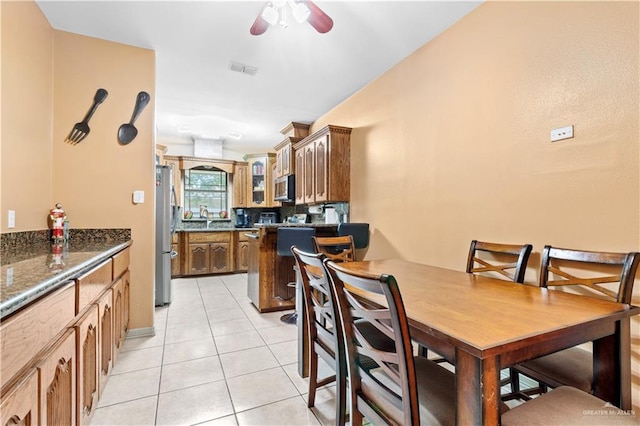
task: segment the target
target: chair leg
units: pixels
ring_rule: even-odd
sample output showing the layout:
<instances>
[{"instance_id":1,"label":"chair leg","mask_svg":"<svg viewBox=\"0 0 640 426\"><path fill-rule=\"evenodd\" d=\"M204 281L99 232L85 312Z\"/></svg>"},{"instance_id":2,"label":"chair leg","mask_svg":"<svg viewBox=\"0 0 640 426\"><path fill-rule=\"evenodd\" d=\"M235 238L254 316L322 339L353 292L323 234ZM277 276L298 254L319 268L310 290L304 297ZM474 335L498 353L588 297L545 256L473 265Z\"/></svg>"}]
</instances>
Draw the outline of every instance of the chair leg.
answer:
<instances>
[{"instance_id":1,"label":"chair leg","mask_svg":"<svg viewBox=\"0 0 640 426\"><path fill-rule=\"evenodd\" d=\"M309 385L308 404L308 408L314 407L315 402L315 398L317 386L318 362L318 355L310 347L309 372Z\"/></svg>"},{"instance_id":2,"label":"chair leg","mask_svg":"<svg viewBox=\"0 0 640 426\"><path fill-rule=\"evenodd\" d=\"M418 356L426 358L428 358L428 349L422 345L419 344L418 347Z\"/></svg>"},{"instance_id":3,"label":"chair leg","mask_svg":"<svg viewBox=\"0 0 640 426\"><path fill-rule=\"evenodd\" d=\"M336 370L336 413L335 426L345 426L347 419L347 371L345 363L340 363L336 358L335 372Z\"/></svg>"}]
</instances>

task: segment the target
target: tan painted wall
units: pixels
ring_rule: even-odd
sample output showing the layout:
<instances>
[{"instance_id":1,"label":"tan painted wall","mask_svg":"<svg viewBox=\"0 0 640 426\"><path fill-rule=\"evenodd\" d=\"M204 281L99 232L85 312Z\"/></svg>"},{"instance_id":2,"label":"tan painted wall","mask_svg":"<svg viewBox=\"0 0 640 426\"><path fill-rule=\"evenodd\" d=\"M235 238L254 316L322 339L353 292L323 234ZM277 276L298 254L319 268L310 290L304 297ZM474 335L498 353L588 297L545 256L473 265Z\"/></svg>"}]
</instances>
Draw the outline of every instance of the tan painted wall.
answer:
<instances>
[{"instance_id":1,"label":"tan painted wall","mask_svg":"<svg viewBox=\"0 0 640 426\"><path fill-rule=\"evenodd\" d=\"M148 50L53 30L35 3L29 2L2 2L2 218L2 232L46 229L48 212L57 201L63 204L72 228L131 228L133 241L131 256L131 328L151 327L153 323L155 174L154 157L154 138L155 52ZM89 136L77 146L67 145L64 140L74 124L82 119L88 110L96 91L100 87L106 88L110 94L91 119ZM129 121L138 92L143 90L151 94L151 101L135 124L140 133L132 143L122 147L117 141L117 130L121 124ZM15 229L6 229L6 209L15 209L17 221ZM132 203L133 190L144 190L146 203L138 205Z\"/></svg>"},{"instance_id":2,"label":"tan painted wall","mask_svg":"<svg viewBox=\"0 0 640 426\"><path fill-rule=\"evenodd\" d=\"M53 118L52 104L53 100L53 30L35 2L4 2L0 3L2 13L1 29L2 35L2 65L1 166L0 232L35 230L47 228L47 211L52 208L52 142L51 137ZM16 214L16 228L9 230L7 226L7 210L14 210Z\"/></svg>"},{"instance_id":3,"label":"tan painted wall","mask_svg":"<svg viewBox=\"0 0 640 426\"><path fill-rule=\"evenodd\" d=\"M54 201L63 203L72 228L131 228L133 241L131 263L131 328L150 327L153 323L154 238L155 156L154 134L155 52L148 50L64 32L55 31L54 102L53 152L54 156L53 191ZM107 99L99 106L90 122L91 131L85 140L74 146L62 142L74 125L84 117L98 88L105 88L109 93ZM129 121L139 91L145 91L151 95L151 101L135 124L139 132L136 138L129 145L120 145L117 140L117 132L120 125ZM135 205L132 201L133 190L144 190L146 202Z\"/></svg>"},{"instance_id":4,"label":"tan painted wall","mask_svg":"<svg viewBox=\"0 0 640 426\"><path fill-rule=\"evenodd\" d=\"M639 2L487 2L375 81L318 120L311 131L330 123L353 127L351 169L351 220L371 222L372 238L367 258L395 257L463 270L471 239L534 244L527 281L537 283L540 252L545 244L595 250L627 251L640 250L639 15ZM640 335L637 318L633 326L634 406L640 408ZM550 144L550 130L570 124L575 126L575 139ZM634 303L640 303L640 284L636 281Z\"/></svg>"}]
</instances>

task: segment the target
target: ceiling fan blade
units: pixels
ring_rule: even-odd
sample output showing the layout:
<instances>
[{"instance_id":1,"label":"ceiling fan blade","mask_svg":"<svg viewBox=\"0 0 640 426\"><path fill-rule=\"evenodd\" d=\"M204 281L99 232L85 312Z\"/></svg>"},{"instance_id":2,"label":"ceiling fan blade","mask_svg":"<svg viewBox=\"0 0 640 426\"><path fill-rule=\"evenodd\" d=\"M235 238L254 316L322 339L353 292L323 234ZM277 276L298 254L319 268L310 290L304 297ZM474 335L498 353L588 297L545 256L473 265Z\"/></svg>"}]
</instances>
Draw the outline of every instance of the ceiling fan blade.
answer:
<instances>
[{"instance_id":1,"label":"ceiling fan blade","mask_svg":"<svg viewBox=\"0 0 640 426\"><path fill-rule=\"evenodd\" d=\"M269 26L269 24L262 16L264 9L268 6L269 2L265 3L265 4L256 18L250 29L251 34L256 36L265 33Z\"/></svg>"},{"instance_id":2,"label":"ceiling fan blade","mask_svg":"<svg viewBox=\"0 0 640 426\"><path fill-rule=\"evenodd\" d=\"M259 14L250 29L250 33L255 36L265 33L269 26L268 21L264 20Z\"/></svg>"},{"instance_id":3,"label":"ceiling fan blade","mask_svg":"<svg viewBox=\"0 0 640 426\"><path fill-rule=\"evenodd\" d=\"M320 33L325 33L331 30L333 26L333 20L314 3L311 1L307 1L306 4L310 12L309 16L307 20L310 25Z\"/></svg>"}]
</instances>

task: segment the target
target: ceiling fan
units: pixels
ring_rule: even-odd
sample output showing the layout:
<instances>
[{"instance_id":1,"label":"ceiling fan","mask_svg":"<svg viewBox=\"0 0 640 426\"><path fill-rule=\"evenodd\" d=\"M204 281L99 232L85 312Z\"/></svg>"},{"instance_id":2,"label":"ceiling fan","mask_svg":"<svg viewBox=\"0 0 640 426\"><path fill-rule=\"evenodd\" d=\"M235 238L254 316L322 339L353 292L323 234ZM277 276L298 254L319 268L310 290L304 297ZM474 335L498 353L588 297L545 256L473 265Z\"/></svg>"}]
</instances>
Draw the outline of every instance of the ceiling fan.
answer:
<instances>
[{"instance_id":1,"label":"ceiling fan","mask_svg":"<svg viewBox=\"0 0 640 426\"><path fill-rule=\"evenodd\" d=\"M257 36L263 34L270 26L279 24L283 27L287 28L287 11L290 9L295 20L300 23L306 21L316 30L320 33L325 33L331 30L333 26L333 20L316 5L311 0L272 0L266 2L250 29L250 33Z\"/></svg>"}]
</instances>

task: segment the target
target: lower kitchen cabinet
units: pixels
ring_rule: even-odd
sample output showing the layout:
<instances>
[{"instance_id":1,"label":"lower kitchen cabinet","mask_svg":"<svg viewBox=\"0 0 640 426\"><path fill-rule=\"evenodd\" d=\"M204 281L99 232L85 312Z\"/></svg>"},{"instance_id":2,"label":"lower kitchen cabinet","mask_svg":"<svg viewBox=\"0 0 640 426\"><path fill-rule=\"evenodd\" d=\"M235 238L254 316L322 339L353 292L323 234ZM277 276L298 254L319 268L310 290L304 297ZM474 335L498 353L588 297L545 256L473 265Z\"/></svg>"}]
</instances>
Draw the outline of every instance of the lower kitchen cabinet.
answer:
<instances>
[{"instance_id":1,"label":"lower kitchen cabinet","mask_svg":"<svg viewBox=\"0 0 640 426\"><path fill-rule=\"evenodd\" d=\"M21 378L2 399L0 406L0 424L5 425L17 425L34 426L40 424L38 402L38 373L36 369L32 369L25 373Z\"/></svg>"},{"instance_id":2,"label":"lower kitchen cabinet","mask_svg":"<svg viewBox=\"0 0 640 426\"><path fill-rule=\"evenodd\" d=\"M89 424L114 363L114 357L122 346L128 330L130 291L129 252L127 247L56 290L5 318L0 323L0 425L78 425Z\"/></svg>"},{"instance_id":3,"label":"lower kitchen cabinet","mask_svg":"<svg viewBox=\"0 0 640 426\"><path fill-rule=\"evenodd\" d=\"M200 244L189 244L188 249L188 257L187 262L189 275L197 275L210 273L210 266L209 244L204 243Z\"/></svg>"},{"instance_id":4,"label":"lower kitchen cabinet","mask_svg":"<svg viewBox=\"0 0 640 426\"><path fill-rule=\"evenodd\" d=\"M121 348L124 341L124 296L123 280L120 278L115 283L112 288L113 323L113 335L112 339L113 343L113 355L114 363Z\"/></svg>"},{"instance_id":5,"label":"lower kitchen cabinet","mask_svg":"<svg viewBox=\"0 0 640 426\"><path fill-rule=\"evenodd\" d=\"M231 271L230 264L230 243L214 243L210 245L210 273L223 273Z\"/></svg>"},{"instance_id":6,"label":"lower kitchen cabinet","mask_svg":"<svg viewBox=\"0 0 640 426\"><path fill-rule=\"evenodd\" d=\"M76 425L76 346L75 329L70 328L58 340L54 346L45 353L37 366L40 384L39 396L40 402L40 423L44 425Z\"/></svg>"},{"instance_id":7,"label":"lower kitchen cabinet","mask_svg":"<svg viewBox=\"0 0 640 426\"><path fill-rule=\"evenodd\" d=\"M249 245L248 238L245 231L240 231L242 232L238 232L238 242L236 246L235 259L235 272L245 272L248 270L249 256Z\"/></svg>"},{"instance_id":8,"label":"lower kitchen cabinet","mask_svg":"<svg viewBox=\"0 0 640 426\"><path fill-rule=\"evenodd\" d=\"M113 358L113 303L112 290L108 289L98 301L99 317L99 337L100 341L99 346L100 350L99 357L99 395L102 395L109 374L111 370Z\"/></svg>"},{"instance_id":9,"label":"lower kitchen cabinet","mask_svg":"<svg viewBox=\"0 0 640 426\"><path fill-rule=\"evenodd\" d=\"M230 249L231 241L231 232L193 232L188 234L187 267L188 275L197 275L217 273L225 273L231 271L231 253Z\"/></svg>"},{"instance_id":10,"label":"lower kitchen cabinet","mask_svg":"<svg viewBox=\"0 0 640 426\"><path fill-rule=\"evenodd\" d=\"M123 287L124 301L122 313L123 318L122 321L122 325L121 340L124 340L129 329L130 311L130 271L127 269L122 278L123 282Z\"/></svg>"},{"instance_id":11,"label":"lower kitchen cabinet","mask_svg":"<svg viewBox=\"0 0 640 426\"><path fill-rule=\"evenodd\" d=\"M180 246L184 248L178 251L179 255L172 267L172 276L188 276L240 272L246 272L248 268L248 257L249 245L246 235L251 230L233 231L204 232L200 231L180 233Z\"/></svg>"},{"instance_id":12,"label":"lower kitchen cabinet","mask_svg":"<svg viewBox=\"0 0 640 426\"><path fill-rule=\"evenodd\" d=\"M98 367L99 345L98 332L99 324L98 305L92 304L89 308L76 323L77 351L77 375L78 379L77 398L77 412L76 414L79 425L88 424L90 417L97 405L99 395L98 390Z\"/></svg>"}]
</instances>

